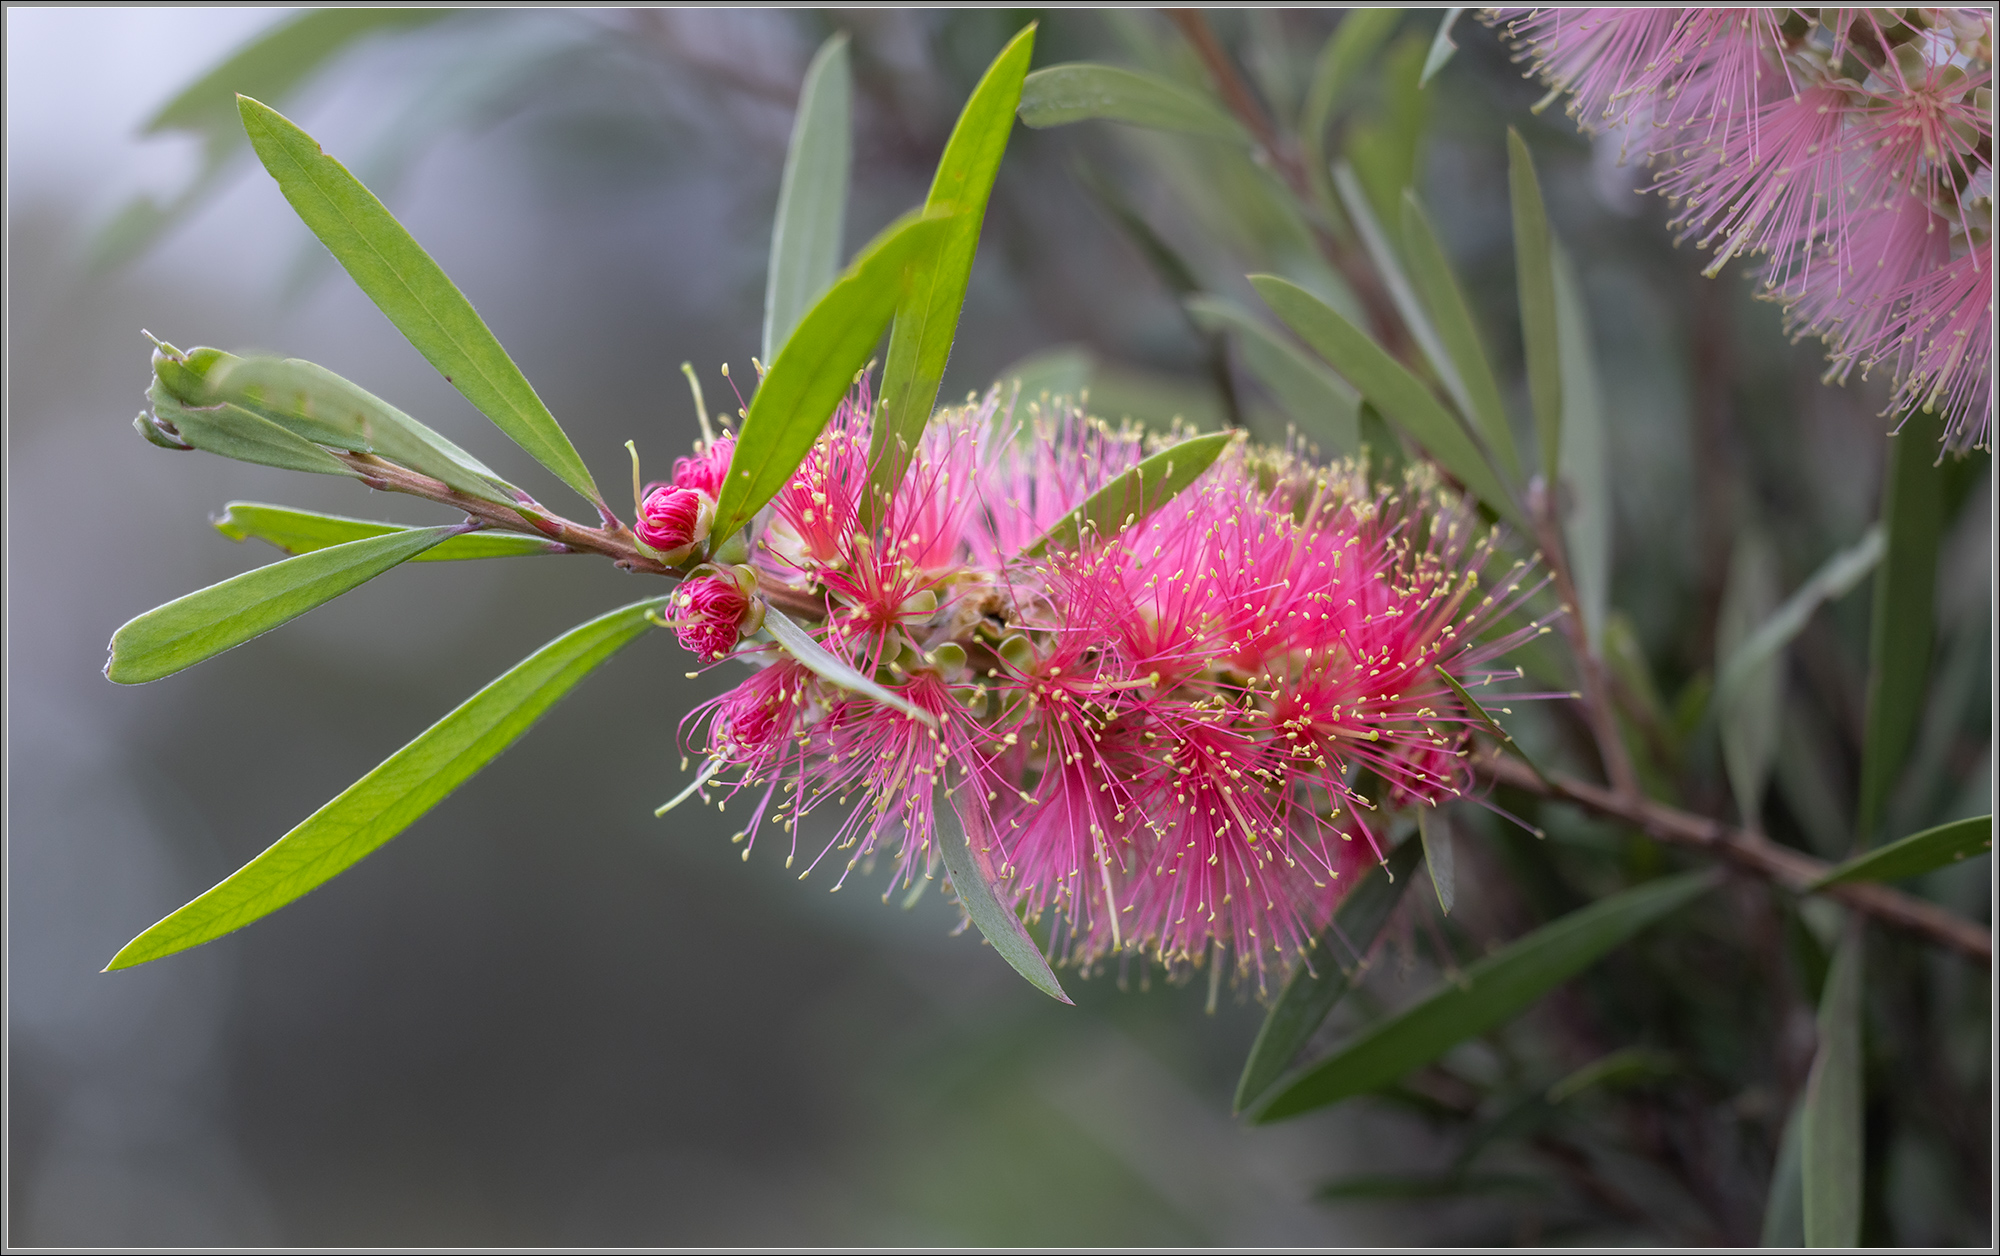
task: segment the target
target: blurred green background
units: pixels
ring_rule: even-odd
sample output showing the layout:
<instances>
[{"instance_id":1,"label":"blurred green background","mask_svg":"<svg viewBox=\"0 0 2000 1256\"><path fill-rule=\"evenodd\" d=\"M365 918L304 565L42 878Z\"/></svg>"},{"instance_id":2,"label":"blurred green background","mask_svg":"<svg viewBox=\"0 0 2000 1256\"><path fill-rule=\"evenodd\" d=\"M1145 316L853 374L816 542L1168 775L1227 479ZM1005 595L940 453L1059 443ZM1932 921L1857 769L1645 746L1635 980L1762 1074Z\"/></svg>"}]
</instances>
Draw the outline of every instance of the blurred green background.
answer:
<instances>
[{"instance_id":1,"label":"blurred green background","mask_svg":"<svg viewBox=\"0 0 2000 1256\"><path fill-rule=\"evenodd\" d=\"M149 375L143 328L168 341L307 356L387 397L525 484L547 486L329 263L267 180L238 159L153 246L116 265L91 264L105 225L138 193L170 201L202 164L193 140L136 134L158 106L281 11L8 9L9 1242L17 1245L1324 1244L1499 1242L1541 1235L1539 1215L1512 1202L1314 1204L1313 1187L1342 1174L1437 1166L1450 1152L1425 1124L1368 1102L1268 1130L1232 1123L1228 1097L1261 1013L1251 998L1141 978L1071 981L1078 1009L1051 1004L965 935L935 894L911 911L797 882L768 843L745 866L713 810L651 811L680 788L679 719L733 675L683 679L690 663L665 634L639 642L457 796L339 880L256 927L167 962L110 976L96 970L130 936L226 874L485 681L572 623L635 597L633 579L585 558L407 567L195 671L135 690L102 679L105 641L125 618L271 557L206 526L231 498L430 523L423 503L145 444L129 428ZM1142 60L1174 38L1149 12L463 11L418 31L359 43L281 107L363 175L470 295L606 484L621 483L628 437L658 474L697 434L678 363L694 361L714 403L757 347L768 233L799 75L826 33L853 32L858 99L852 245L921 198L955 111L988 59L1024 20L1043 19L1035 60ZM1752 526L1772 534L1788 589L1875 517L1884 387L1823 388L1816 345L1793 346L1741 277L1704 281L1613 146L1580 138L1483 27L1461 22L1459 55L1429 89L1418 179L1508 379L1519 377L1502 135L1513 122L1535 145L1557 230L1580 263L1603 367L1615 488L1615 594L1666 695L1712 664L1714 615L1735 537ZM1076 183L1078 162L1112 178L1213 289L1254 303L1241 272L1284 262L1269 242L1213 231L1231 186L1197 163L1164 159L1159 136L1100 125L1017 133L1000 176L944 396L962 395L1026 354L1074 344L1098 361L1094 410L1213 421L1222 411L1199 339L1143 256ZM1989 485L1955 525L1939 584L1948 696L1988 692ZM1275 106L1291 110L1335 12L1214 13L1213 22ZM1986 714L1966 700L1935 737L1937 770L1911 815L1985 809ZM1859 692L1867 611L1858 597L1815 622L1796 653L1827 693ZM1781 759L1774 831L1811 846L1817 767ZM1949 1239L1962 1198L1927 1203L1919 1165L1899 1207ZM1838 739L1859 713L1794 709L1791 720ZM1960 911L1984 910L1985 867L1949 890ZM1677 1241L1644 1229L1577 1232L1574 1239ZM1426 45L1436 16L1416 13L1403 31ZM1761 1207L1762 1179L1744 1170L1743 1207Z\"/></svg>"}]
</instances>

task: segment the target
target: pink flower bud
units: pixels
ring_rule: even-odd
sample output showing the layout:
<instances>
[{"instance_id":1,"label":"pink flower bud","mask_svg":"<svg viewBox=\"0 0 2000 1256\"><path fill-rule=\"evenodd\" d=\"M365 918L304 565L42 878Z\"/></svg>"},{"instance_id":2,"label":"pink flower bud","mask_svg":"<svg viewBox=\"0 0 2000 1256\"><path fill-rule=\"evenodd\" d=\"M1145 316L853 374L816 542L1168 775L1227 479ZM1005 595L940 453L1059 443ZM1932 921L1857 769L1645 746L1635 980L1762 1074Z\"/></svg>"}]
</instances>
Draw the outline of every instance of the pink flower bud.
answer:
<instances>
[{"instance_id":1,"label":"pink flower bud","mask_svg":"<svg viewBox=\"0 0 2000 1256\"><path fill-rule=\"evenodd\" d=\"M634 530L639 539L668 562L677 562L708 535L714 511L714 501L708 494L691 489L661 485L651 488L644 500Z\"/></svg>"},{"instance_id":2,"label":"pink flower bud","mask_svg":"<svg viewBox=\"0 0 2000 1256\"><path fill-rule=\"evenodd\" d=\"M735 441L733 436L724 436L690 458L680 458L675 461L673 480L676 487L704 492L712 499L719 499L731 460Z\"/></svg>"},{"instance_id":3,"label":"pink flower bud","mask_svg":"<svg viewBox=\"0 0 2000 1256\"><path fill-rule=\"evenodd\" d=\"M681 646L704 661L720 660L732 652L746 627L754 632L758 608L749 596L743 582L725 569L722 573L697 575L684 581L673 597L673 621Z\"/></svg>"}]
</instances>

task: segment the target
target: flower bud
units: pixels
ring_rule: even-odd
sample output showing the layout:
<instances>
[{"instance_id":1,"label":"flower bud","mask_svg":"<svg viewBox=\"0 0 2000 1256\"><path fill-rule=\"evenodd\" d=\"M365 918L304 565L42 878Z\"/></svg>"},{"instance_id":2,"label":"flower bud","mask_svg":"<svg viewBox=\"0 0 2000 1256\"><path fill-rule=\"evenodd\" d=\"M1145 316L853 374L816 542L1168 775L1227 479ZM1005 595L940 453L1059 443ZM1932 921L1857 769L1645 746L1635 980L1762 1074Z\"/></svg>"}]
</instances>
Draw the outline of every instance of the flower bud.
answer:
<instances>
[{"instance_id":1,"label":"flower bud","mask_svg":"<svg viewBox=\"0 0 2000 1256\"><path fill-rule=\"evenodd\" d=\"M657 553L663 562L676 563L685 558L694 546L707 538L715 510L714 499L704 492L686 488L661 485L653 487L641 505L634 531L641 542Z\"/></svg>"},{"instance_id":2,"label":"flower bud","mask_svg":"<svg viewBox=\"0 0 2000 1256\"><path fill-rule=\"evenodd\" d=\"M734 436L724 436L698 452L694 457L677 459L674 468L673 482L676 487L705 493L711 500L719 499L732 457L735 440Z\"/></svg>"},{"instance_id":3,"label":"flower bud","mask_svg":"<svg viewBox=\"0 0 2000 1256\"><path fill-rule=\"evenodd\" d=\"M743 568L720 569L707 566L683 581L672 600L673 620L681 646L704 661L716 661L730 654L745 631L754 631L761 623L761 605L753 599Z\"/></svg>"}]
</instances>

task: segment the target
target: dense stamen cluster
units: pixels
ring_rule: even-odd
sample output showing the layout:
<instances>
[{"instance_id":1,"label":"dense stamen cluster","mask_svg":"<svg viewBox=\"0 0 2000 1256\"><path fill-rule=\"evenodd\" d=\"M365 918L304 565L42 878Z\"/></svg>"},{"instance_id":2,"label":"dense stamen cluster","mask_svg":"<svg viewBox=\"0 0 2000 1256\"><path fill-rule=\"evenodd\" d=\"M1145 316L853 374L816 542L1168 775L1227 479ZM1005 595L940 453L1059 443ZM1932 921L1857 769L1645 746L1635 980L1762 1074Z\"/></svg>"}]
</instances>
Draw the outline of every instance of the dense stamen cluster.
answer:
<instances>
[{"instance_id":1,"label":"dense stamen cluster","mask_svg":"<svg viewBox=\"0 0 2000 1256\"><path fill-rule=\"evenodd\" d=\"M1990 444L1992 303L1992 31L1990 14L1980 10L1586 9L1494 10L1555 93L1570 94L1570 112L1589 130L1620 130L1663 170L1652 186L1675 200L1678 228L1717 253L1711 275L1734 255L1766 255L1765 284L1799 334L1819 334L1829 346L1829 380L1886 366L1897 381L1891 411L1943 409L1949 445L1958 449Z\"/></svg>"},{"instance_id":2,"label":"dense stamen cluster","mask_svg":"<svg viewBox=\"0 0 2000 1256\"><path fill-rule=\"evenodd\" d=\"M1151 517L1069 547L1033 545L1048 529L1161 443L1068 410L1018 425L993 395L932 422L878 534L862 529L856 504L866 483L869 406L864 384L779 495L755 559L760 581L824 608L814 634L826 648L930 717L931 723L820 678L775 648L748 646L736 656L763 666L748 681L688 717L707 761L704 791L749 801L745 856L767 823L797 836L800 819L827 801L856 804L800 875L838 854L841 880L879 855L893 858L905 883L939 874L935 826L952 818L999 872L998 893L1053 923L1056 953L1082 963L1133 950L1170 966L1202 961L1217 946L1255 973L1303 953L1361 867L1382 857L1385 809L1458 798L1470 782L1463 756L1472 719L1438 669L1475 686L1498 674L1486 664L1541 624L1489 633L1525 600L1525 565L1499 559L1493 532L1421 467L1394 488L1373 487L1355 461L1321 469L1290 453L1236 447Z\"/></svg>"}]
</instances>

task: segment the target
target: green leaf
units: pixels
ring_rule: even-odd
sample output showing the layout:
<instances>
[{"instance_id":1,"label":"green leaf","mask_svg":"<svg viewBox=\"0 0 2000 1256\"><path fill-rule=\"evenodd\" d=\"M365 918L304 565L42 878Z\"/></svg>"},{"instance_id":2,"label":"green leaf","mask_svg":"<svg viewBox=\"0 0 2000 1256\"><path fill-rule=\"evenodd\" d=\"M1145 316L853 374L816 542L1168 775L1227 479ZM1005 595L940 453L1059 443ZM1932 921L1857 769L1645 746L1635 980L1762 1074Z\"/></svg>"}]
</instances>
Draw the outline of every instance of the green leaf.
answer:
<instances>
[{"instance_id":1,"label":"green leaf","mask_svg":"<svg viewBox=\"0 0 2000 1256\"><path fill-rule=\"evenodd\" d=\"M879 685L815 640L806 630L775 607L767 605L764 614L764 627L778 644L798 662L830 683L859 694L904 713L934 729L938 726L935 716Z\"/></svg>"},{"instance_id":2,"label":"green leaf","mask_svg":"<svg viewBox=\"0 0 2000 1256\"><path fill-rule=\"evenodd\" d=\"M1885 534L1880 524L1871 527L1857 544L1830 557L1797 591L1725 655L1714 692L1717 701L1727 701L1725 695L1733 694L1760 668L1774 658L1794 639L1821 605L1844 596L1879 563L1885 550Z\"/></svg>"},{"instance_id":3,"label":"green leaf","mask_svg":"<svg viewBox=\"0 0 2000 1256\"><path fill-rule=\"evenodd\" d=\"M512 508L520 501L516 490L461 448L400 410L333 372L305 360L262 357L245 358L202 348L178 356L163 347L153 354L158 383L186 405L236 404L314 443L356 453L369 453L431 477L468 496Z\"/></svg>"},{"instance_id":4,"label":"green leaf","mask_svg":"<svg viewBox=\"0 0 2000 1256\"><path fill-rule=\"evenodd\" d=\"M203 146L202 166L186 188L164 205L145 195L127 204L100 232L91 248L96 266L114 265L136 256L186 215L218 182L218 175L246 143L235 104L237 92L272 101L286 97L362 38L381 31L411 29L454 15L452 10L359 7L316 10L279 22L224 59L160 108L141 130L146 136L178 132L199 138Z\"/></svg>"},{"instance_id":5,"label":"green leaf","mask_svg":"<svg viewBox=\"0 0 2000 1256\"><path fill-rule=\"evenodd\" d=\"M1231 115L1207 98L1155 75L1103 64L1079 62L1045 68L1027 76L1021 91L1018 116L1030 128L1044 129L1090 119L1100 119L1251 145L1251 137Z\"/></svg>"},{"instance_id":6,"label":"green leaf","mask_svg":"<svg viewBox=\"0 0 2000 1256\"><path fill-rule=\"evenodd\" d=\"M603 510L603 498L572 443L465 296L374 195L305 133L277 112L249 97L239 97L240 114L257 154L299 216L411 344L475 407L547 469Z\"/></svg>"},{"instance_id":7,"label":"green leaf","mask_svg":"<svg viewBox=\"0 0 2000 1256\"><path fill-rule=\"evenodd\" d=\"M1455 902L1455 862L1449 825L1434 807L1421 806L1416 809L1420 837L1425 856L1425 861L1442 912L1448 916Z\"/></svg>"},{"instance_id":8,"label":"green leaf","mask_svg":"<svg viewBox=\"0 0 2000 1256\"><path fill-rule=\"evenodd\" d=\"M770 249L762 342L763 362L774 362L802 316L838 276L851 155L851 77L846 33L837 33L823 43L807 69L801 90L782 178Z\"/></svg>"},{"instance_id":9,"label":"green leaf","mask_svg":"<svg viewBox=\"0 0 2000 1256\"><path fill-rule=\"evenodd\" d=\"M1300 1115L1379 1088L1433 1060L1458 1043L1504 1023L1630 937L1718 884L1718 873L1691 873L1653 881L1604 899L1552 922L1466 968L1458 981L1448 981L1419 1003L1378 1023L1331 1056L1293 1074L1251 1112L1253 1122L1262 1124Z\"/></svg>"},{"instance_id":10,"label":"green leaf","mask_svg":"<svg viewBox=\"0 0 2000 1256\"><path fill-rule=\"evenodd\" d=\"M1553 265L1553 240L1531 153L1516 130L1508 128L1509 183L1514 229L1517 281L1530 392L1542 459L1542 473L1549 484L1558 482L1563 404L1560 340Z\"/></svg>"},{"instance_id":11,"label":"green leaf","mask_svg":"<svg viewBox=\"0 0 2000 1256\"><path fill-rule=\"evenodd\" d=\"M1763 795L1776 754L1784 706L1785 674L1777 659L1769 658L1741 676L1736 687L1716 703L1725 766L1743 824L1760 828ZM1756 628L1771 616L1779 600L1775 550L1762 530L1750 525L1740 532L1728 573L1716 630L1717 652L1725 657L1735 654Z\"/></svg>"},{"instance_id":12,"label":"green leaf","mask_svg":"<svg viewBox=\"0 0 2000 1256\"><path fill-rule=\"evenodd\" d=\"M1185 306L1198 324L1209 331L1231 330L1237 333L1243 363L1250 373L1271 392L1302 433L1332 458L1359 454L1358 406L1361 399L1346 382L1278 336L1241 305L1227 298L1204 294L1189 298Z\"/></svg>"},{"instance_id":13,"label":"green leaf","mask_svg":"<svg viewBox=\"0 0 2000 1256\"><path fill-rule=\"evenodd\" d=\"M983 832L975 842L963 826L963 817L956 805L940 813L935 828L939 849L952 886L969 919L993 948L1022 976L1040 990L1064 1004L1073 1004L1017 915L998 900L992 888L999 881L990 853L999 844ZM965 810L979 816L980 803L972 801Z\"/></svg>"},{"instance_id":14,"label":"green leaf","mask_svg":"<svg viewBox=\"0 0 2000 1256\"><path fill-rule=\"evenodd\" d=\"M1993 838L1993 816L1989 814L1943 824L1909 836L1838 865L1807 888L1815 890L1842 883L1861 881L1894 881L1916 876L1991 851Z\"/></svg>"},{"instance_id":15,"label":"green leaf","mask_svg":"<svg viewBox=\"0 0 2000 1256\"><path fill-rule=\"evenodd\" d=\"M1449 61L1457 50L1457 46L1450 38L1451 29L1463 12L1464 8L1447 8L1444 12L1426 57L1419 81L1419 86L1425 86Z\"/></svg>"},{"instance_id":16,"label":"green leaf","mask_svg":"<svg viewBox=\"0 0 2000 1256\"><path fill-rule=\"evenodd\" d=\"M1802 1180L1802 1127L1803 1099L1793 1107L1783 1129L1768 1191L1759 1246L1768 1247L1804 1247Z\"/></svg>"},{"instance_id":17,"label":"green leaf","mask_svg":"<svg viewBox=\"0 0 2000 1256\"><path fill-rule=\"evenodd\" d=\"M1578 1069L1549 1088L1544 1097L1550 1105L1560 1104L1585 1091L1601 1085L1617 1085L1646 1078L1670 1075L1678 1070L1678 1062L1672 1054L1654 1048L1635 1046L1613 1051Z\"/></svg>"},{"instance_id":18,"label":"green leaf","mask_svg":"<svg viewBox=\"0 0 2000 1256\"><path fill-rule=\"evenodd\" d=\"M1804 1243L1812 1247L1854 1247L1860 1238L1863 1161L1863 1100L1861 1011L1863 980L1863 935L1859 919L1851 920L1836 954L1822 995L1818 1020L1819 1044L1806 1085L1801 1123L1801 1167Z\"/></svg>"},{"instance_id":19,"label":"green leaf","mask_svg":"<svg viewBox=\"0 0 2000 1256\"><path fill-rule=\"evenodd\" d=\"M1348 9L1318 55L1302 108L1299 128L1308 177L1320 202L1328 214L1338 218L1337 203L1328 173L1330 167L1326 147L1326 132L1339 104L1366 67L1371 64L1403 14L1395 9Z\"/></svg>"},{"instance_id":20,"label":"green leaf","mask_svg":"<svg viewBox=\"0 0 2000 1256\"><path fill-rule=\"evenodd\" d=\"M1567 251L1556 245L1552 249L1563 407L1559 455L1561 482L1567 491L1568 507L1562 518L1569 565L1590 652L1601 657L1603 631L1609 608L1614 523L1610 494L1602 393L1590 329L1593 324Z\"/></svg>"},{"instance_id":21,"label":"green leaf","mask_svg":"<svg viewBox=\"0 0 2000 1256\"><path fill-rule=\"evenodd\" d=\"M1069 550L1079 548L1087 538L1106 539L1147 518L1199 478L1237 436L1232 432L1217 432L1191 438L1152 455L1093 494L1085 503L1053 524L1042 536L1022 551L1023 557L1039 557L1051 548Z\"/></svg>"},{"instance_id":22,"label":"green leaf","mask_svg":"<svg viewBox=\"0 0 2000 1256\"><path fill-rule=\"evenodd\" d=\"M1265 1019L1254 1042L1235 1093L1233 1111L1239 1113L1254 1105L1284 1073L1353 983L1365 970L1366 956L1411 879L1423 849L1422 841L1407 839L1391 852L1381 872L1371 869L1362 874L1363 880L1345 896L1328 927L1315 938L1316 969L1300 962Z\"/></svg>"},{"instance_id":23,"label":"green leaf","mask_svg":"<svg viewBox=\"0 0 2000 1256\"><path fill-rule=\"evenodd\" d=\"M1249 280L1281 319L1381 412L1423 446L1445 471L1459 480L1469 493L1527 534L1533 529L1461 423L1421 383L1362 331L1300 286L1273 275L1251 275Z\"/></svg>"},{"instance_id":24,"label":"green leaf","mask_svg":"<svg viewBox=\"0 0 2000 1256\"><path fill-rule=\"evenodd\" d=\"M783 487L820 435L843 396L863 370L902 298L908 276L951 219L908 213L888 227L858 255L840 279L807 311L759 386L739 432L726 481L721 490L711 534L718 543L732 537Z\"/></svg>"},{"instance_id":25,"label":"green leaf","mask_svg":"<svg viewBox=\"0 0 2000 1256\"><path fill-rule=\"evenodd\" d=\"M1504 402L1462 289L1413 189L1404 191L1401 233L1409 271L1444 349L1455 366L1469 405L1467 416L1475 422L1488 451L1510 484L1521 483L1522 472Z\"/></svg>"},{"instance_id":26,"label":"green leaf","mask_svg":"<svg viewBox=\"0 0 2000 1256\"><path fill-rule=\"evenodd\" d=\"M863 528L874 530L902 479L932 413L959 322L988 200L1008 141L1034 45L1035 26L1031 24L1013 38L992 62L963 108L937 168L925 205L927 215L949 215L948 225L938 233L933 252L920 256L896 312L882 378L881 407L871 430L868 488L860 503Z\"/></svg>"},{"instance_id":27,"label":"green leaf","mask_svg":"<svg viewBox=\"0 0 2000 1256\"><path fill-rule=\"evenodd\" d=\"M577 683L642 633L666 599L653 598L618 609L570 630L504 673L294 828L236 873L137 937L115 955L106 969L126 968L184 950L242 927L311 891L393 838L512 744Z\"/></svg>"},{"instance_id":28,"label":"green leaf","mask_svg":"<svg viewBox=\"0 0 2000 1256\"><path fill-rule=\"evenodd\" d=\"M1900 431L1889 439L1881 517L1887 544L1875 585L1870 644L1870 663L1857 832L1864 846L1872 843L1914 738L1924 702L1932 652L1936 569L1944 524L1942 476L1933 464L1941 437L1941 416L1917 411L1907 416Z\"/></svg>"},{"instance_id":29,"label":"green leaf","mask_svg":"<svg viewBox=\"0 0 2000 1256\"><path fill-rule=\"evenodd\" d=\"M415 530L400 525L354 519L253 502L233 501L226 504L224 514L212 521L217 530L234 540L261 539L295 556L355 540ZM454 536L415 556L415 562L451 561L563 553L568 551L562 544L523 534L480 531Z\"/></svg>"},{"instance_id":30,"label":"green leaf","mask_svg":"<svg viewBox=\"0 0 2000 1256\"><path fill-rule=\"evenodd\" d=\"M1085 391L1089 388L1096 366L1095 357L1087 347L1080 345L1064 345L1027 356L1002 369L995 378L1003 387L1003 397L1007 395L1005 390L1015 384L1019 385L1019 400L1024 403L1038 402L1043 395L1050 398L1067 397L1081 406Z\"/></svg>"},{"instance_id":31,"label":"green leaf","mask_svg":"<svg viewBox=\"0 0 2000 1256\"><path fill-rule=\"evenodd\" d=\"M1528 1175L1503 1173L1447 1173L1437 1175L1365 1174L1336 1180L1319 1187L1313 1197L1323 1201L1402 1200L1428 1200L1497 1195L1542 1195L1550 1193L1549 1183Z\"/></svg>"},{"instance_id":32,"label":"green leaf","mask_svg":"<svg viewBox=\"0 0 2000 1256\"><path fill-rule=\"evenodd\" d=\"M155 420L172 428L189 446L250 463L312 473L356 476L360 473L315 444L239 406L228 404L191 408L180 405L169 396L154 395L152 413Z\"/></svg>"},{"instance_id":33,"label":"green leaf","mask_svg":"<svg viewBox=\"0 0 2000 1256\"><path fill-rule=\"evenodd\" d=\"M1398 217L1401 194L1416 182L1422 165L1421 153L1432 101L1419 83L1428 42L1413 31L1399 38L1381 59L1379 106L1369 114L1355 118L1348 125L1345 136L1345 157L1353 166L1376 216L1391 223Z\"/></svg>"},{"instance_id":34,"label":"green leaf","mask_svg":"<svg viewBox=\"0 0 2000 1256\"><path fill-rule=\"evenodd\" d=\"M1467 712L1482 723L1486 730L1530 768L1541 782L1552 790L1556 788L1551 780L1480 703L1474 699L1467 689L1440 664L1434 670L1460 700ZM1545 836L1540 830L1536 830L1536 837Z\"/></svg>"},{"instance_id":35,"label":"green leaf","mask_svg":"<svg viewBox=\"0 0 2000 1256\"><path fill-rule=\"evenodd\" d=\"M252 639L352 589L463 530L461 525L410 530L350 542L270 564L176 599L125 623L113 636L105 675L117 683L136 684L163 678Z\"/></svg>"}]
</instances>

